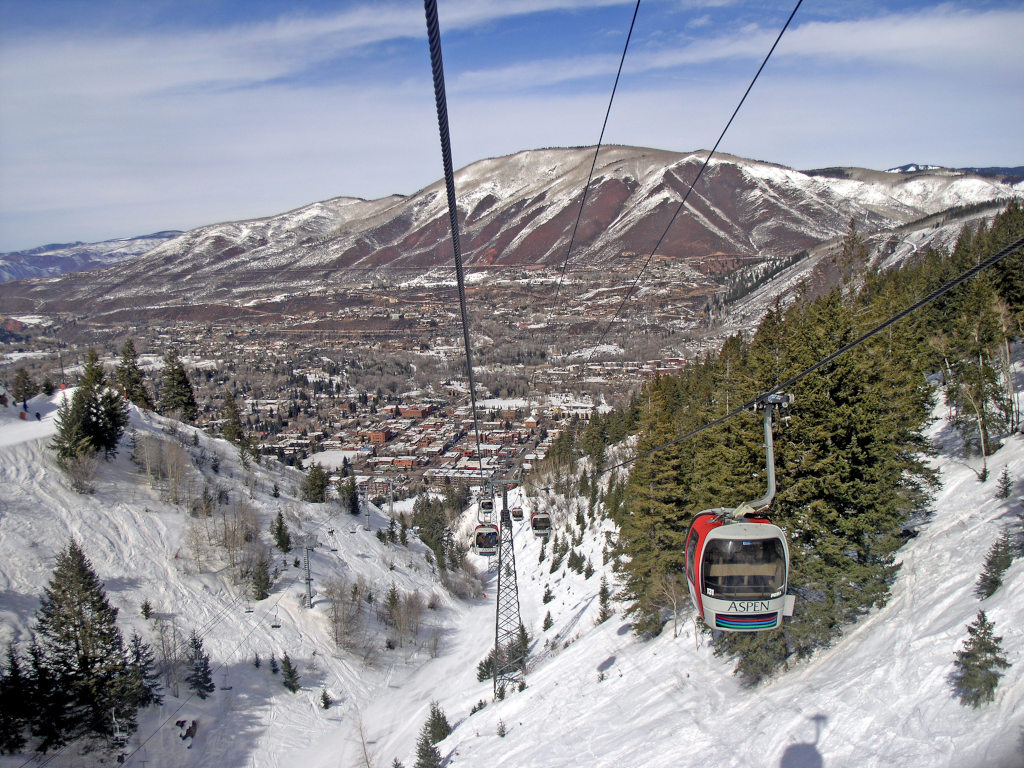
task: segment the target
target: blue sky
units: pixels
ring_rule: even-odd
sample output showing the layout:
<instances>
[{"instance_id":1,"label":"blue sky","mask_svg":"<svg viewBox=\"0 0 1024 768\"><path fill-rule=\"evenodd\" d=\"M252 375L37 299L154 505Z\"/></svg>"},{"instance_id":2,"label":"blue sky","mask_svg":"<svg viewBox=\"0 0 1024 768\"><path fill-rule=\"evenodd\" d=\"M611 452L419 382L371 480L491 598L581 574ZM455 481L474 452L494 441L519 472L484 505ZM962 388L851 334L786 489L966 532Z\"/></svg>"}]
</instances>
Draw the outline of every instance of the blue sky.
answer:
<instances>
[{"instance_id":1,"label":"blue sky","mask_svg":"<svg viewBox=\"0 0 1024 768\"><path fill-rule=\"evenodd\" d=\"M442 176L422 3L415 0L391 2L236 0L0 1L0 252L71 240L90 241L273 214L329 197L411 194ZM1020 136L1024 116L1024 7L1020 2L852 2L806 0L719 149L798 168L851 165L881 169L909 162L962 166L1024 165ZM532 147L593 145L597 140L635 0L438 0L455 166ZM682 151L711 147L794 3L732 0L643 0L604 141Z\"/></svg>"}]
</instances>

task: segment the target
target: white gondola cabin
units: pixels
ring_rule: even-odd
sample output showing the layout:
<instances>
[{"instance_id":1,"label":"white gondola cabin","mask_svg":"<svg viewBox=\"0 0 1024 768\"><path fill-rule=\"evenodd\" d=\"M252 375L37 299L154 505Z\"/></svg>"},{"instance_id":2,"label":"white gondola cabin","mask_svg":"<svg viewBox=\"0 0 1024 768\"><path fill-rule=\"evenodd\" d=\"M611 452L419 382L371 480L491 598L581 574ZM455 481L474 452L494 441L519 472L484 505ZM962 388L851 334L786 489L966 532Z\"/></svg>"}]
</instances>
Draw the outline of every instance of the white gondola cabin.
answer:
<instances>
[{"instance_id":1,"label":"white gondola cabin","mask_svg":"<svg viewBox=\"0 0 1024 768\"><path fill-rule=\"evenodd\" d=\"M711 628L732 631L751 631L775 629L781 625L784 616L792 615L793 599L786 594L788 574L788 546L784 532L764 516L750 516L737 519L732 517L732 510L709 510L697 515L688 532L686 546L686 573L689 593L700 614Z\"/></svg>"},{"instance_id":2,"label":"white gondola cabin","mask_svg":"<svg viewBox=\"0 0 1024 768\"><path fill-rule=\"evenodd\" d=\"M531 528L534 534L539 537L549 537L551 530L551 521L550 516L547 512L537 511L531 514Z\"/></svg>"},{"instance_id":3,"label":"white gondola cabin","mask_svg":"<svg viewBox=\"0 0 1024 768\"><path fill-rule=\"evenodd\" d=\"M496 555L498 550L499 530L496 524L482 524L475 527L473 542L473 550L475 554L486 557L491 557Z\"/></svg>"},{"instance_id":4,"label":"white gondola cabin","mask_svg":"<svg viewBox=\"0 0 1024 768\"><path fill-rule=\"evenodd\" d=\"M793 399L787 395L769 395L761 400L757 407L764 410L764 421L768 490L764 497L735 508L720 508L702 511L694 519L687 533L685 548L685 571L689 594L702 618L713 629L732 631L755 631L776 629L781 625L783 617L793 615L794 597L787 594L789 559L788 544L784 532L762 513L770 504L775 494L774 453L772 435L772 413L774 408L787 408Z\"/></svg>"}]
</instances>

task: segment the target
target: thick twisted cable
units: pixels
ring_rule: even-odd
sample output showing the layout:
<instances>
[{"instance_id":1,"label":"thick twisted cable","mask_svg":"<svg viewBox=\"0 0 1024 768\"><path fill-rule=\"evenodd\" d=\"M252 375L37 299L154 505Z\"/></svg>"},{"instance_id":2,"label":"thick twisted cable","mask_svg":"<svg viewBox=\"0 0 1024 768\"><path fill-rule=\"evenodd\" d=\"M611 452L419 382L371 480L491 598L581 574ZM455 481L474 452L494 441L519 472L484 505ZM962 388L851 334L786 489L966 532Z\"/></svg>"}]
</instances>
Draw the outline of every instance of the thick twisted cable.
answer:
<instances>
[{"instance_id":1,"label":"thick twisted cable","mask_svg":"<svg viewBox=\"0 0 1024 768\"><path fill-rule=\"evenodd\" d=\"M473 372L469 326L465 292L465 285L460 244L457 202L452 165L442 54L436 0L424 0L425 12L440 140L457 282L473 423L481 476L483 480L483 465L475 395L475 382Z\"/></svg>"}]
</instances>

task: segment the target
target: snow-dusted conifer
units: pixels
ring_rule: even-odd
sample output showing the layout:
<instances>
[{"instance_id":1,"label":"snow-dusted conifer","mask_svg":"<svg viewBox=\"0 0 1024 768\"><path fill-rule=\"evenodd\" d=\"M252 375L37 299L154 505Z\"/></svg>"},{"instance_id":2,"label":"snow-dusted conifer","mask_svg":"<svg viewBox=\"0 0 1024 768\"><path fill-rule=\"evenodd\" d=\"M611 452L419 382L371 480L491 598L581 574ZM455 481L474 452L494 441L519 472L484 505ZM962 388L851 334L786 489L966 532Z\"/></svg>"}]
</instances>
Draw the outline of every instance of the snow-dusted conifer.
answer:
<instances>
[{"instance_id":1,"label":"snow-dusted conifer","mask_svg":"<svg viewBox=\"0 0 1024 768\"><path fill-rule=\"evenodd\" d=\"M114 370L114 380L119 391L130 401L139 407L151 410L155 407L153 401L145 384L142 372L138 367L136 351L132 340L128 339L122 348L120 361Z\"/></svg>"},{"instance_id":2,"label":"snow-dusted conifer","mask_svg":"<svg viewBox=\"0 0 1024 768\"><path fill-rule=\"evenodd\" d=\"M272 537L277 547L284 553L289 552L292 548L292 544L289 530L286 523L283 518L283 513L279 511L271 524L270 531Z\"/></svg>"},{"instance_id":3,"label":"snow-dusted conifer","mask_svg":"<svg viewBox=\"0 0 1024 768\"><path fill-rule=\"evenodd\" d=\"M442 761L440 752L431 740L429 730L429 723L425 723L417 742L417 758L413 768L441 768Z\"/></svg>"},{"instance_id":4,"label":"snow-dusted conifer","mask_svg":"<svg viewBox=\"0 0 1024 768\"><path fill-rule=\"evenodd\" d=\"M151 648L137 633L133 633L128 645L127 653L129 697L133 699L137 708L144 708L151 705L160 705L163 701L155 657Z\"/></svg>"},{"instance_id":5,"label":"snow-dusted conifer","mask_svg":"<svg viewBox=\"0 0 1024 768\"><path fill-rule=\"evenodd\" d=\"M1014 555L1014 544L1010 531L1003 531L992 545L987 553L983 571L975 588L975 594L981 599L986 599L995 593L1002 584L1002 576L1012 563Z\"/></svg>"},{"instance_id":6,"label":"snow-dusted conifer","mask_svg":"<svg viewBox=\"0 0 1024 768\"><path fill-rule=\"evenodd\" d=\"M432 700L430 704L430 710L426 724L426 728L429 734L431 742L436 744L446 738L450 734L452 730L446 715L436 700Z\"/></svg>"},{"instance_id":7,"label":"snow-dusted conifer","mask_svg":"<svg viewBox=\"0 0 1024 768\"><path fill-rule=\"evenodd\" d=\"M317 503L324 503L327 499L327 489L329 485L329 475L319 462L314 462L307 472L305 483L303 489L303 499L310 502Z\"/></svg>"},{"instance_id":8,"label":"snow-dusted conifer","mask_svg":"<svg viewBox=\"0 0 1024 768\"><path fill-rule=\"evenodd\" d=\"M261 553L253 567L251 583L252 598L258 601L268 598L272 582L269 559L265 553Z\"/></svg>"},{"instance_id":9,"label":"snow-dusted conifer","mask_svg":"<svg viewBox=\"0 0 1024 768\"><path fill-rule=\"evenodd\" d=\"M999 679L1010 665L1002 651L1001 645L1002 637L994 636L994 623L988 621L984 611L979 611L975 620L968 628L968 638L964 643L962 650L956 652L952 680L954 690L961 703L976 708L993 700Z\"/></svg>"},{"instance_id":10,"label":"snow-dusted conifer","mask_svg":"<svg viewBox=\"0 0 1024 768\"><path fill-rule=\"evenodd\" d=\"M221 432L225 439L236 445L241 446L244 444L245 433L237 403L233 394L229 391L225 393L223 406L221 412L221 417L223 421Z\"/></svg>"},{"instance_id":11,"label":"snow-dusted conifer","mask_svg":"<svg viewBox=\"0 0 1024 768\"><path fill-rule=\"evenodd\" d=\"M121 395L105 386L103 370L95 350L90 349L87 354L81 379L69 403L66 398L59 409L56 421L56 433L51 446L61 459L68 460L101 450L107 458L116 455L118 444L128 420L127 410Z\"/></svg>"},{"instance_id":12,"label":"snow-dusted conifer","mask_svg":"<svg viewBox=\"0 0 1024 768\"><path fill-rule=\"evenodd\" d=\"M1001 500L1009 498L1012 491L1013 483L1007 467L1004 467L997 483L996 498Z\"/></svg>"},{"instance_id":13,"label":"snow-dusted conifer","mask_svg":"<svg viewBox=\"0 0 1024 768\"><path fill-rule=\"evenodd\" d=\"M196 631L192 630L189 640L186 656L187 673L185 679L188 687L199 699L205 699L214 691L216 687L212 680L209 656L204 650L202 640Z\"/></svg>"},{"instance_id":14,"label":"snow-dusted conifer","mask_svg":"<svg viewBox=\"0 0 1024 768\"><path fill-rule=\"evenodd\" d=\"M191 383L177 354L174 350L169 350L164 357L164 364L160 405L160 410L162 414L178 418L183 421L193 422L198 414L198 408Z\"/></svg>"},{"instance_id":15,"label":"snow-dusted conifer","mask_svg":"<svg viewBox=\"0 0 1024 768\"><path fill-rule=\"evenodd\" d=\"M296 693L301 687L297 670L292 663L287 651L282 655L281 665L282 681L284 686L293 693Z\"/></svg>"},{"instance_id":16,"label":"snow-dusted conifer","mask_svg":"<svg viewBox=\"0 0 1024 768\"><path fill-rule=\"evenodd\" d=\"M37 704L40 708L36 716L41 751L84 736L114 739L113 714L122 734L135 731L135 703L126 695L130 678L121 634L116 624L117 609L109 605L103 587L78 543L72 540L66 549L58 554L54 571L36 614L35 645L31 654Z\"/></svg>"}]
</instances>

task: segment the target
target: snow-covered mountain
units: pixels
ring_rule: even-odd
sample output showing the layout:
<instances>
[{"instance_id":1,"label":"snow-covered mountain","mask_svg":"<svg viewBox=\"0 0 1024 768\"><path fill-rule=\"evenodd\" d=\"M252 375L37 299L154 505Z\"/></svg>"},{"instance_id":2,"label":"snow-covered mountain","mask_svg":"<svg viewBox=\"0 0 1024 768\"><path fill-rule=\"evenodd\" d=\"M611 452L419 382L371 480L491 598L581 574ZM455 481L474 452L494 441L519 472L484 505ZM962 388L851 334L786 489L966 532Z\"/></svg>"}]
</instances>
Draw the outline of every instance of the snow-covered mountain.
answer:
<instances>
[{"instance_id":1,"label":"snow-covered mountain","mask_svg":"<svg viewBox=\"0 0 1024 768\"><path fill-rule=\"evenodd\" d=\"M884 233L939 212L1024 196L1024 185L963 171L933 169L897 174L845 167L803 172L764 162L716 154L689 197L684 211L668 226L708 152L681 153L613 145L602 149L567 269L597 271L649 253L665 232L657 256L688 264L709 275L723 274L748 261L792 254L844 235L852 219L863 234ZM263 219L208 225L183 234L114 269L97 270L67 278L0 287L0 311L5 313L69 311L94 317L126 309L156 313L190 307L196 316L223 314L226 307L269 308L300 296L306 312L319 300L336 307L333 290L381 273L408 273L453 265L444 184L440 181L408 197L396 196L370 201L341 197ZM592 148L534 150L473 163L456 173L463 255L469 267L562 268L593 156Z\"/></svg>"},{"instance_id":2,"label":"snow-covered mountain","mask_svg":"<svg viewBox=\"0 0 1024 768\"><path fill-rule=\"evenodd\" d=\"M112 266L145 253L182 233L178 231L163 231L148 235L129 238L122 238L94 243L81 242L45 245L22 251L0 253L0 282L41 277L51 277L63 274Z\"/></svg>"},{"instance_id":3,"label":"snow-covered mountain","mask_svg":"<svg viewBox=\"0 0 1024 768\"><path fill-rule=\"evenodd\" d=\"M74 536L91 559L126 632L132 626L158 647L160 626L173 641L197 628L211 657L217 691L205 702L189 697L184 685L160 707L143 712L124 764L154 768L390 765L395 757L412 766L416 740L432 699L439 702L455 729L439 747L451 766L493 765L682 768L747 765L786 768L1020 768L1024 754L1024 559L1013 563L996 594L981 602L972 593L987 550L1024 504L1024 435L1011 436L989 460L990 478L983 483L957 452L958 439L941 419L931 430L942 484L930 521L900 551L902 566L888 605L853 625L833 647L752 690L743 688L685 612L675 636L671 621L657 639L638 641L621 612L596 625L600 577L617 578L601 555L611 523L600 519L588 523L578 548L595 568L591 576L551 566L525 522L514 525L521 618L535 640L526 689L494 703L489 682L476 682L476 665L493 645L495 612L493 573L481 596L454 597L443 588L415 537L407 547L382 543L358 518L297 499L299 474L272 464L244 466L230 444L153 415L131 411L132 431L117 458L98 467L92 495L75 493L48 449L59 395L30 401L28 420L15 408L0 409L0 642L24 641L57 552ZM316 597L312 610L300 606L305 583L290 554L270 598L249 606L214 545L228 517L252 513L262 538L279 510L297 539L315 533L323 544L310 557ZM417 591L426 602L415 638L388 648L370 602L363 605L364 628L341 649L331 640L325 587L332 578L373 591L377 605L392 583L405 595ZM1011 662L991 704L975 711L954 700L947 677L977 610L984 608ZM175 479L129 457L149 440L185 451L191 459ZM549 506L564 527L587 502L514 490L510 502ZM210 482L219 501L212 517L190 515L189 506L170 502L173 482L178 493L196 495ZM271 653L288 653L298 666L302 690L292 695L266 667ZM94 765L96 757L69 749L45 758L50 767ZM994 498L1002 468L1016 481L1009 500ZM180 738L179 720L199 721L191 749ZM0 757L3 768L25 765L26 756ZM138 608L148 598L155 618L143 620ZM376 510L369 521L376 531L387 523ZM327 711L320 707L321 690L336 701ZM471 530L472 507L462 529ZM554 624L541 629L549 610Z\"/></svg>"}]
</instances>

